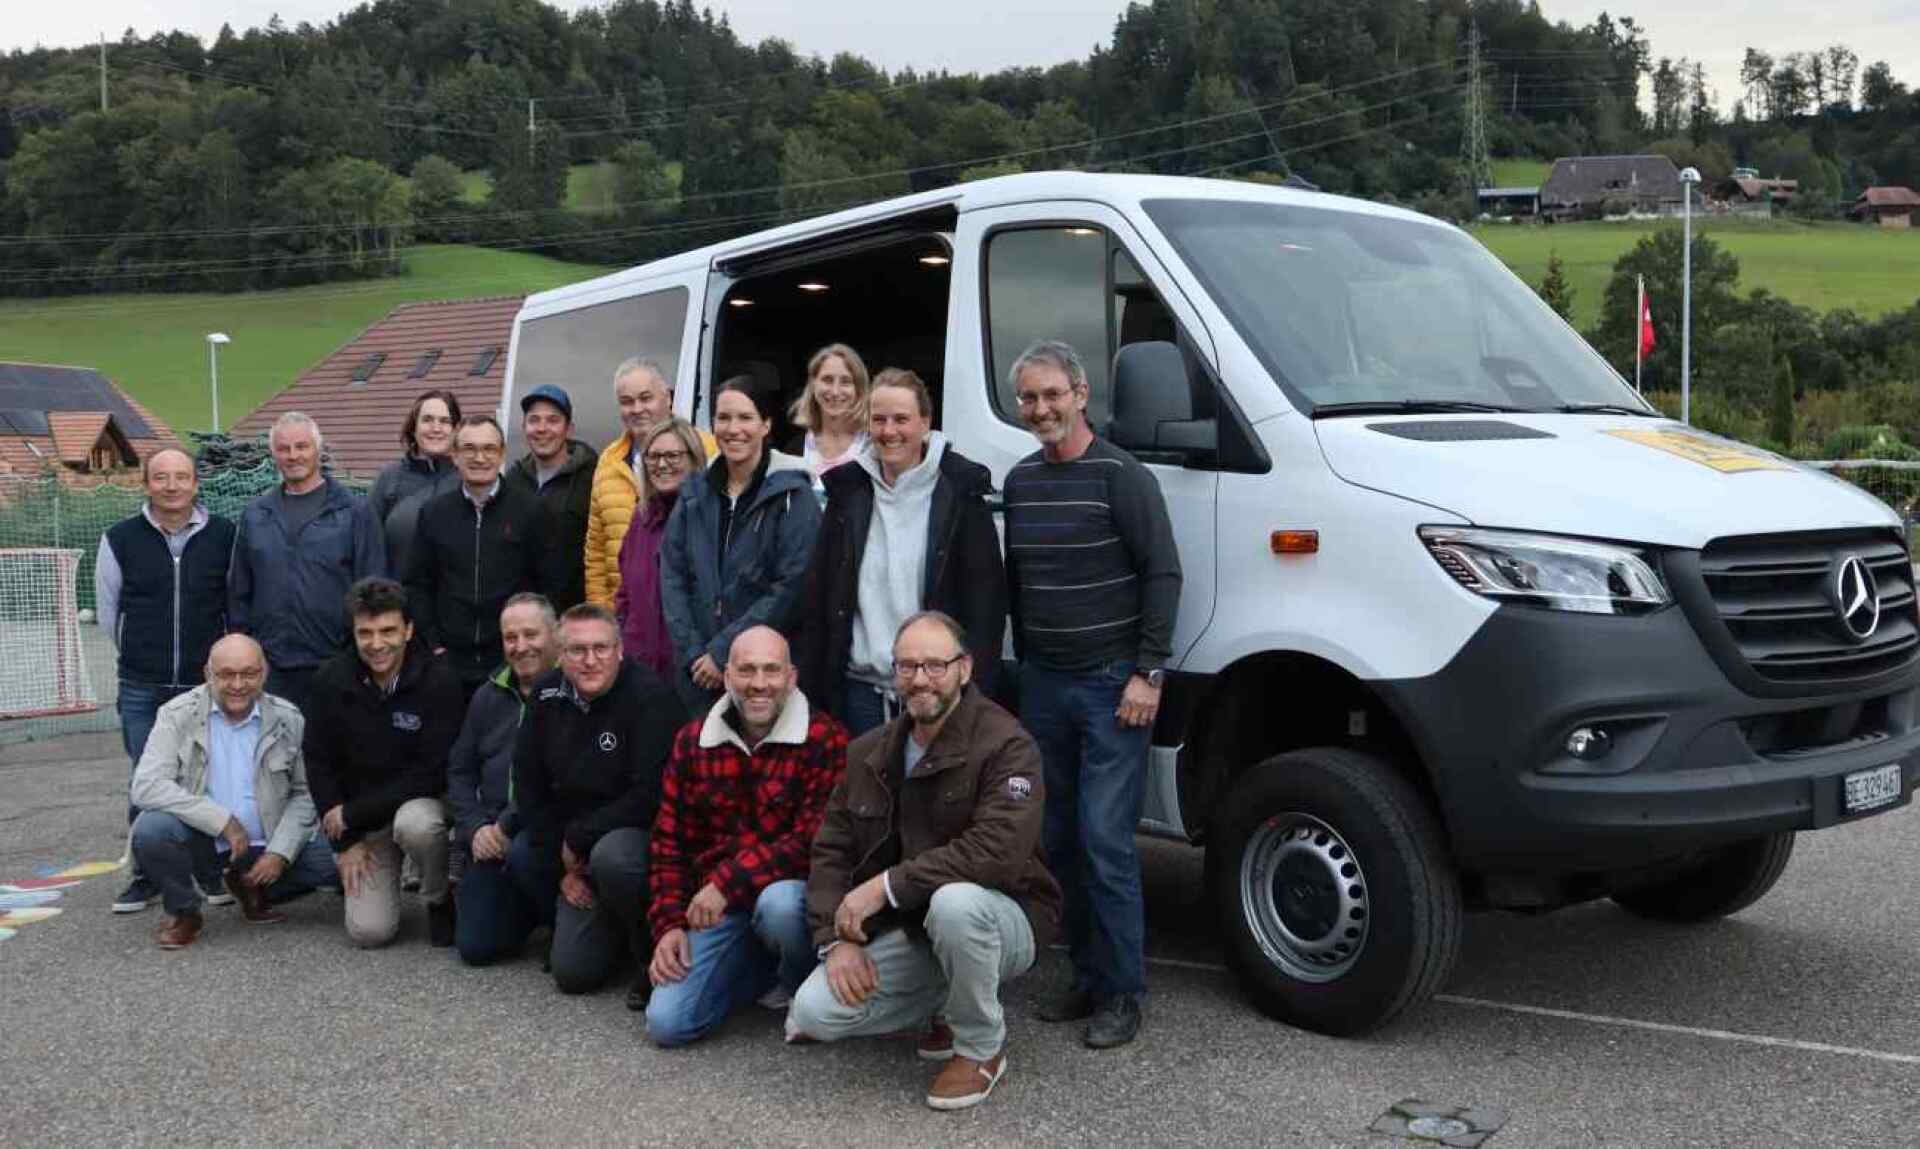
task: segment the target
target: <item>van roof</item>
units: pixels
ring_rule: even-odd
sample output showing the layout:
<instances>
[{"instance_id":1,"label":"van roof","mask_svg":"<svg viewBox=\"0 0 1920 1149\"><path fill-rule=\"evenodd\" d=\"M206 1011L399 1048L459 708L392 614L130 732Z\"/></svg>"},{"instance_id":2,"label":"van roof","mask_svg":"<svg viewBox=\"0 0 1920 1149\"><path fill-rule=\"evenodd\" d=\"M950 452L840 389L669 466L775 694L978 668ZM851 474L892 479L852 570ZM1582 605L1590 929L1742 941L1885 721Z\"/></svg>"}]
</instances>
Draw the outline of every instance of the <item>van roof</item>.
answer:
<instances>
[{"instance_id":1,"label":"van roof","mask_svg":"<svg viewBox=\"0 0 1920 1149\"><path fill-rule=\"evenodd\" d=\"M1190 177L1051 171L1001 176L875 202L749 234L529 296L522 313L569 309L564 302L593 296L596 302L620 294L620 287L659 276L702 268L731 255L829 233L946 204L961 212L1028 202L1083 199L1118 208L1134 206L1144 199L1177 198L1309 205L1321 209L1394 216L1447 227L1430 216L1353 198L1241 181Z\"/></svg>"}]
</instances>

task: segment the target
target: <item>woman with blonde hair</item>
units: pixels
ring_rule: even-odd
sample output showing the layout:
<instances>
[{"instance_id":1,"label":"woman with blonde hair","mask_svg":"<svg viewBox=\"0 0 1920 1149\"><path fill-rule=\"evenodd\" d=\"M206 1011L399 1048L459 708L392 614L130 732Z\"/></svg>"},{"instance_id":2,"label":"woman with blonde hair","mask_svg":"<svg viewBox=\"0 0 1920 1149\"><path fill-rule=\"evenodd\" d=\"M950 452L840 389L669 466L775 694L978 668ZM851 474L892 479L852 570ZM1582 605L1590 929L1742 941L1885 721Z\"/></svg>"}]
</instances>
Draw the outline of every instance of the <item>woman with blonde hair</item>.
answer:
<instances>
[{"instance_id":1,"label":"woman with blonde hair","mask_svg":"<svg viewBox=\"0 0 1920 1149\"><path fill-rule=\"evenodd\" d=\"M804 460L817 493L820 489L825 473L854 459L868 444L867 420L870 383L867 367L856 351L844 343L833 343L819 349L808 359L806 387L790 408L790 419L799 431L792 450Z\"/></svg>"},{"instance_id":2,"label":"woman with blonde hair","mask_svg":"<svg viewBox=\"0 0 1920 1149\"><path fill-rule=\"evenodd\" d=\"M703 469L708 458L698 431L683 418L669 416L638 437L636 445L641 474L640 499L618 553L619 584L613 598L626 654L641 661L670 682L678 678L674 649L662 606L660 552L670 515L677 504L683 482Z\"/></svg>"}]
</instances>

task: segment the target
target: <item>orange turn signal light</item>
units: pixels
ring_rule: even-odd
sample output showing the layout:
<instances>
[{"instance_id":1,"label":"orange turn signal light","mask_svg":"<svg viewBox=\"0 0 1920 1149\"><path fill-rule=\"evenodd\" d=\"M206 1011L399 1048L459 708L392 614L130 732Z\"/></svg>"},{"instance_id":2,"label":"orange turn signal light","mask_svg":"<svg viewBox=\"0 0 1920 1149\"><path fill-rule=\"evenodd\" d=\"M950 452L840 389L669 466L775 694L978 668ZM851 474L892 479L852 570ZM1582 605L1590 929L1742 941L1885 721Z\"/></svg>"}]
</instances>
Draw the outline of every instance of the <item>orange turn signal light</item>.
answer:
<instances>
[{"instance_id":1,"label":"orange turn signal light","mask_svg":"<svg viewBox=\"0 0 1920 1149\"><path fill-rule=\"evenodd\" d=\"M1318 531L1313 530L1276 530L1271 533L1270 542L1272 553L1280 555L1316 554L1319 549Z\"/></svg>"}]
</instances>

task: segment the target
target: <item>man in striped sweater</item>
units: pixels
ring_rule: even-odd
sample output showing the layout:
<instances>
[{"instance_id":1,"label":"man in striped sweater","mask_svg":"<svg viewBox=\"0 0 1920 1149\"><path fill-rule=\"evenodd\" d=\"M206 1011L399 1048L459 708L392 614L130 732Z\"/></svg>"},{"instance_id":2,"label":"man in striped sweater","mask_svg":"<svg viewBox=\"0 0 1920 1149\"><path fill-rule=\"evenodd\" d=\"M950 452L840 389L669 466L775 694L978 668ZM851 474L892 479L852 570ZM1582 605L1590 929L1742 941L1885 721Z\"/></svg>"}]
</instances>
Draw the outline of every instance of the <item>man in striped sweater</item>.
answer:
<instances>
[{"instance_id":1,"label":"man in striped sweater","mask_svg":"<svg viewBox=\"0 0 1920 1149\"><path fill-rule=\"evenodd\" d=\"M1144 991L1144 909L1134 831L1141 812L1147 754L1173 635L1181 583L1179 559L1165 503L1154 476L1131 455L1094 435L1086 419L1089 385L1079 355L1065 343L1042 341L1025 350L1009 370L1021 417L1042 447L1012 468L1005 482L1007 563L1017 655L1021 658L1021 718L1038 742L1044 765L1047 797L1043 835L1049 867L1065 888L1065 931L1076 974L1068 993L1038 1011L1045 1021L1090 1020L1083 1041L1095 1049L1131 1042L1140 1028L1139 999Z\"/></svg>"}]
</instances>

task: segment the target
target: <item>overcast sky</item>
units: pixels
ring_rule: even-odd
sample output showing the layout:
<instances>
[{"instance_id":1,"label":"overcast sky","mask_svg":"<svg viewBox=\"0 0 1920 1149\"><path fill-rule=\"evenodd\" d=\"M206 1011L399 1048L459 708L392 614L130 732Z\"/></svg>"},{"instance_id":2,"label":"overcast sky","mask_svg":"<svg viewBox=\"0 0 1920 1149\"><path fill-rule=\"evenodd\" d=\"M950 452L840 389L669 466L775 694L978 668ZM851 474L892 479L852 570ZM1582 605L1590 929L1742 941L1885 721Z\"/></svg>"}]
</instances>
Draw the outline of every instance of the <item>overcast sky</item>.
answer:
<instances>
[{"instance_id":1,"label":"overcast sky","mask_svg":"<svg viewBox=\"0 0 1920 1149\"><path fill-rule=\"evenodd\" d=\"M750 41L778 35L809 55L852 51L892 70L907 66L983 72L1014 65L1048 64L1082 57L1108 39L1126 0L979 0L939 5L911 0L715 0L709 6L728 15L737 34ZM1915 0L1855 0L1850 4L1801 0L1760 0L1735 7L1724 0L1541 0L1542 9L1551 20L1584 24L1600 11L1633 16L1646 29L1657 55L1690 56L1705 62L1724 111L1738 96L1738 64L1747 44L1778 54L1845 42L1867 63L1885 57L1908 85L1920 82L1920 3ZM288 24L325 21L353 5L338 0L1 0L0 49L91 42L102 33L115 40L129 24L142 36L164 27L196 30L210 43L224 21L239 29L264 23L277 12ZM562 8L584 8L591 0L558 0Z\"/></svg>"}]
</instances>

